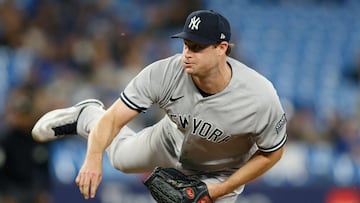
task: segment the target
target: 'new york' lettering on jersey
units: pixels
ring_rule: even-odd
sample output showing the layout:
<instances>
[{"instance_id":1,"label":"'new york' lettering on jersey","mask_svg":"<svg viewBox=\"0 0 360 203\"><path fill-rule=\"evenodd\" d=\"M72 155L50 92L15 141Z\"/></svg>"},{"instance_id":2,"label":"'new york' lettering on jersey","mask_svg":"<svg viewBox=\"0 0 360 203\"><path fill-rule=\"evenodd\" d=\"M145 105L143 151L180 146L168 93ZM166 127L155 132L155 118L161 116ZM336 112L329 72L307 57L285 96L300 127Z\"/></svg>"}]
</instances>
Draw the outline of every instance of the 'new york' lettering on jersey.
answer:
<instances>
[{"instance_id":1,"label":"'new york' lettering on jersey","mask_svg":"<svg viewBox=\"0 0 360 203\"><path fill-rule=\"evenodd\" d=\"M230 137L231 136L225 134L223 130L217 127L213 124L211 122L196 118L190 116L192 115L188 114L190 115L173 114L168 115L172 121L179 126L179 128L185 129L190 128L192 136L193 135L195 135L206 139L211 142L217 143L226 142Z\"/></svg>"},{"instance_id":2,"label":"'new york' lettering on jersey","mask_svg":"<svg viewBox=\"0 0 360 203\"><path fill-rule=\"evenodd\" d=\"M220 92L210 96L204 97L198 91L191 78L183 69L180 54L155 62L144 69L131 81L121 94L122 101L131 108L143 112L153 104L157 104L160 108L164 110L168 119L164 122L169 122L169 126L175 126L170 128L164 128L163 138L165 146L175 140L171 136L182 137L181 142L173 144L181 147L178 159L184 168L188 169L212 171L227 170L231 167L242 165L251 157L256 150L263 150L269 152L279 149L286 141L286 119L284 119L284 113L275 90L269 81L252 69L229 57L226 59L232 68L232 77L227 87ZM176 147L166 147L170 150ZM174 98L182 98L174 101Z\"/></svg>"}]
</instances>

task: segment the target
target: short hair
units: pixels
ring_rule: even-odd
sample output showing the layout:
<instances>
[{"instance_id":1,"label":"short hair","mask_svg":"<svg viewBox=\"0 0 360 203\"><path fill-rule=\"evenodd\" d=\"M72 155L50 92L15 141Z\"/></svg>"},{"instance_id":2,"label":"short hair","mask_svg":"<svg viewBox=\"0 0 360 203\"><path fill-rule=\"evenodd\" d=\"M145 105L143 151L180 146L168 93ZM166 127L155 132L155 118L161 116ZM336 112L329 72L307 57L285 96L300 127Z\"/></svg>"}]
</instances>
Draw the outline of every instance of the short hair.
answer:
<instances>
[{"instance_id":1,"label":"short hair","mask_svg":"<svg viewBox=\"0 0 360 203\"><path fill-rule=\"evenodd\" d=\"M232 50L235 45L232 43L228 43L228 46L226 52L225 53L228 57L230 55ZM220 43L216 44L213 46L217 47Z\"/></svg>"},{"instance_id":2,"label":"short hair","mask_svg":"<svg viewBox=\"0 0 360 203\"><path fill-rule=\"evenodd\" d=\"M236 44L230 43L229 42L228 47L226 51L226 55L229 56L230 55L232 50L235 45Z\"/></svg>"}]
</instances>

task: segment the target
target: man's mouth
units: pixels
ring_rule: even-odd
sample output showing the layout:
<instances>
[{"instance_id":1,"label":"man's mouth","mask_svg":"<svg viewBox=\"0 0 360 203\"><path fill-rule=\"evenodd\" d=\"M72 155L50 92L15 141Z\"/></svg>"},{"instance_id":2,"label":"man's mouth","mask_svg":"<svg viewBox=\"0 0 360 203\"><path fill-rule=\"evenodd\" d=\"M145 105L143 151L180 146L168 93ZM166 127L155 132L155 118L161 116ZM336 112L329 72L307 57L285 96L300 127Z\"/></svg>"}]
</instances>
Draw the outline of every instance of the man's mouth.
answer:
<instances>
[{"instance_id":1,"label":"man's mouth","mask_svg":"<svg viewBox=\"0 0 360 203\"><path fill-rule=\"evenodd\" d=\"M182 62L185 64L183 65L191 65L192 63L186 61Z\"/></svg>"}]
</instances>

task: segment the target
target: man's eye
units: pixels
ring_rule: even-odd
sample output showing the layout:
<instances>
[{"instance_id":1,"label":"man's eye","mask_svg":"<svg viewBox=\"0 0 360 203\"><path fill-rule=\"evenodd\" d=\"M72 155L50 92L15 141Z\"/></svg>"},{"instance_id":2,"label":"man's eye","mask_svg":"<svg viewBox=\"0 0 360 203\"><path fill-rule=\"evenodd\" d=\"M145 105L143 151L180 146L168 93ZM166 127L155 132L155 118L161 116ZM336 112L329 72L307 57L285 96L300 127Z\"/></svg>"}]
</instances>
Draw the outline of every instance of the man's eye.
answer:
<instances>
[{"instance_id":1,"label":"man's eye","mask_svg":"<svg viewBox=\"0 0 360 203\"><path fill-rule=\"evenodd\" d=\"M198 52L206 48L208 46L204 45L195 44L187 47L189 48L189 49L194 52Z\"/></svg>"}]
</instances>

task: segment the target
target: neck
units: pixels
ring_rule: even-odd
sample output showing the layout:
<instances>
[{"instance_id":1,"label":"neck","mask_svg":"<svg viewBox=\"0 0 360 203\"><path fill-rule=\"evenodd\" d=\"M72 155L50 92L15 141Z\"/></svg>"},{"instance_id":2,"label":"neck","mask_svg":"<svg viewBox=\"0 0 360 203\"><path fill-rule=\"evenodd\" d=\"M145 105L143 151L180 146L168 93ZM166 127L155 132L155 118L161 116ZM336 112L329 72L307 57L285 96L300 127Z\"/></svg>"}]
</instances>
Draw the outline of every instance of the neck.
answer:
<instances>
[{"instance_id":1,"label":"neck","mask_svg":"<svg viewBox=\"0 0 360 203\"><path fill-rule=\"evenodd\" d=\"M194 82L199 89L208 94L215 94L223 90L227 86L231 79L232 73L231 67L225 62L223 65L216 68L214 68L210 71L204 77L200 76L195 76L193 75L191 76Z\"/></svg>"}]
</instances>

